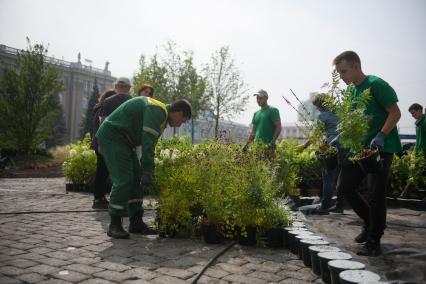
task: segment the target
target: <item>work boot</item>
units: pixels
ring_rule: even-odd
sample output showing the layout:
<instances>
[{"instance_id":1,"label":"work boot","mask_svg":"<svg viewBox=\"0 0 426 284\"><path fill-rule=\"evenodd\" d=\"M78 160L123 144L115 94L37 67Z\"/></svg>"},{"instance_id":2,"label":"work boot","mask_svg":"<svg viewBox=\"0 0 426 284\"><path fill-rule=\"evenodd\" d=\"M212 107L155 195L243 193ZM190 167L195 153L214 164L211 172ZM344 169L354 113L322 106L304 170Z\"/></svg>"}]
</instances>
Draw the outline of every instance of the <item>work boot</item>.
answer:
<instances>
[{"instance_id":1,"label":"work boot","mask_svg":"<svg viewBox=\"0 0 426 284\"><path fill-rule=\"evenodd\" d=\"M380 256L382 252L381 249L380 240L368 240L364 245L357 253L357 255L364 256L368 256L373 257Z\"/></svg>"},{"instance_id":2,"label":"work boot","mask_svg":"<svg viewBox=\"0 0 426 284\"><path fill-rule=\"evenodd\" d=\"M108 209L109 203L107 199L106 199L104 195L103 197L99 198L95 198L93 202L92 209Z\"/></svg>"},{"instance_id":3,"label":"work boot","mask_svg":"<svg viewBox=\"0 0 426 284\"><path fill-rule=\"evenodd\" d=\"M312 212L312 214L324 215L328 215L329 213L329 209L326 209L321 206L319 206L315 208Z\"/></svg>"},{"instance_id":4,"label":"work boot","mask_svg":"<svg viewBox=\"0 0 426 284\"><path fill-rule=\"evenodd\" d=\"M154 229L150 227L145 223L143 221L142 217L142 213L138 213L138 214L130 219L129 230L130 233L135 234L141 234L150 235L157 234L157 231Z\"/></svg>"},{"instance_id":5,"label":"work boot","mask_svg":"<svg viewBox=\"0 0 426 284\"><path fill-rule=\"evenodd\" d=\"M122 217L120 216L111 216L111 222L108 230L107 235L113 238L120 239L126 239L130 237L129 233L127 231L126 232L122 226Z\"/></svg>"},{"instance_id":6,"label":"work boot","mask_svg":"<svg viewBox=\"0 0 426 284\"><path fill-rule=\"evenodd\" d=\"M366 227L364 227L362 232L355 238L355 242L359 243L363 243L367 241L368 237L368 231Z\"/></svg>"}]
</instances>

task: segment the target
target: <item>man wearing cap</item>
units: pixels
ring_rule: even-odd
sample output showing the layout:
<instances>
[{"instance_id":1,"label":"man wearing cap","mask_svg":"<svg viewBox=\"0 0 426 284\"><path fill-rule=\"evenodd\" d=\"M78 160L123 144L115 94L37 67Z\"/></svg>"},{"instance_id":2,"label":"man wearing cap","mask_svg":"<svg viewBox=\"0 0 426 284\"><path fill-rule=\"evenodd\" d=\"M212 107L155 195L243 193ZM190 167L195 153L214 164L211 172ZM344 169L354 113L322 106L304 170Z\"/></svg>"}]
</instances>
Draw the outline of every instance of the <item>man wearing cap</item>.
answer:
<instances>
[{"instance_id":1,"label":"man wearing cap","mask_svg":"<svg viewBox=\"0 0 426 284\"><path fill-rule=\"evenodd\" d=\"M101 113L101 121L102 121L124 102L132 98L129 94L130 88L131 88L131 84L129 79L125 77L120 77L115 81L114 86L116 94L106 99L104 102Z\"/></svg>"},{"instance_id":2,"label":"man wearing cap","mask_svg":"<svg viewBox=\"0 0 426 284\"><path fill-rule=\"evenodd\" d=\"M107 235L114 238L129 238L129 233L122 228L122 217L129 216L130 221L129 232L136 234L146 234L155 233L142 220L143 211L142 202L143 189L151 184L153 177L155 145L167 123L173 127L178 127L187 120L191 118L191 104L185 100L179 100L170 105L166 105L154 99L143 96L138 96L123 103L110 115L102 123L96 135L101 152L103 156L113 184L108 209L111 219ZM136 150L138 145L142 145L142 158L138 160Z\"/></svg>"},{"instance_id":3,"label":"man wearing cap","mask_svg":"<svg viewBox=\"0 0 426 284\"><path fill-rule=\"evenodd\" d=\"M243 149L243 151L247 151L248 147L251 142L255 141L255 143L261 143L269 145L272 150L274 150L276 141L280 134L281 130L281 123L279 111L278 109L267 104L268 98L268 93L262 89L253 95L256 96L257 102L261 109L254 114L252 121L252 127L250 135L248 140L246 144Z\"/></svg>"}]
</instances>

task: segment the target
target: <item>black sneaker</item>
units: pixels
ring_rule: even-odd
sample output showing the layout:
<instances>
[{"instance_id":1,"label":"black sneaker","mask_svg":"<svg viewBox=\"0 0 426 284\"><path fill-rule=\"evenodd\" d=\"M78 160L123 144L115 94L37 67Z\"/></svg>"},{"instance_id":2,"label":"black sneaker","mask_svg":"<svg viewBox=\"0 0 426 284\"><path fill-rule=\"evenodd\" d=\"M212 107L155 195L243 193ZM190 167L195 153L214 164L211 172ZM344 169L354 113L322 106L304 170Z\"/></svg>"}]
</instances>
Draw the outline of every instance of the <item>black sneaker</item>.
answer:
<instances>
[{"instance_id":1,"label":"black sneaker","mask_svg":"<svg viewBox=\"0 0 426 284\"><path fill-rule=\"evenodd\" d=\"M108 200L104 197L98 199L94 199L92 207L92 209L108 209L109 204Z\"/></svg>"},{"instance_id":2,"label":"black sneaker","mask_svg":"<svg viewBox=\"0 0 426 284\"><path fill-rule=\"evenodd\" d=\"M367 241L368 237L368 232L366 228L363 228L363 231L355 238L355 242L360 243L365 243Z\"/></svg>"},{"instance_id":3,"label":"black sneaker","mask_svg":"<svg viewBox=\"0 0 426 284\"><path fill-rule=\"evenodd\" d=\"M124 229L122 226L122 221L121 217L117 216L111 216L111 222L108 230L107 235L113 238L120 239L128 239L130 236L128 232L124 230Z\"/></svg>"},{"instance_id":4,"label":"black sneaker","mask_svg":"<svg viewBox=\"0 0 426 284\"><path fill-rule=\"evenodd\" d=\"M376 257L381 255L382 253L380 243L380 241L367 241L363 247L357 252L357 255L364 256Z\"/></svg>"}]
</instances>

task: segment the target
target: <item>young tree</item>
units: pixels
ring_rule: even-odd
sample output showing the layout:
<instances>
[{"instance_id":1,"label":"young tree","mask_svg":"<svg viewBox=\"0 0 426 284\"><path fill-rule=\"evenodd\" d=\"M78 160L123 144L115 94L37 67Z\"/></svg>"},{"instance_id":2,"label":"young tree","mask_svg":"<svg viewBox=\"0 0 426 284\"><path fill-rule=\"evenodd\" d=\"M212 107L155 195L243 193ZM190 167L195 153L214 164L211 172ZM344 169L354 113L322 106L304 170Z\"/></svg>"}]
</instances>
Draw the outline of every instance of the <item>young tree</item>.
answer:
<instances>
[{"instance_id":1,"label":"young tree","mask_svg":"<svg viewBox=\"0 0 426 284\"><path fill-rule=\"evenodd\" d=\"M83 121L82 127L80 131L80 136L82 140L84 138L86 133L90 132L92 126L93 114L93 110L96 104L98 103L99 99L99 89L97 83L97 79L95 78L91 95L89 99L88 105L86 111L85 117Z\"/></svg>"},{"instance_id":2,"label":"young tree","mask_svg":"<svg viewBox=\"0 0 426 284\"><path fill-rule=\"evenodd\" d=\"M215 119L215 137L218 137L219 124L219 120L225 117L231 118L230 117L243 111L248 101L249 97L246 93L247 91L247 87L241 76L239 71L235 65L234 60L230 54L229 47L225 46L214 52L211 58L211 63L204 68L206 83L206 93L208 97L209 104L213 111Z\"/></svg>"},{"instance_id":3,"label":"young tree","mask_svg":"<svg viewBox=\"0 0 426 284\"><path fill-rule=\"evenodd\" d=\"M160 55L155 54L151 59L149 64L146 64L146 60L143 55L140 60L140 68L134 79L134 86L140 86L145 83L151 84L155 89L155 97L162 102L169 103L179 99L186 99L192 104L193 112L193 118L197 118L199 112L204 101L205 85L205 80L197 71L193 63L193 53L189 51L178 52L175 43L169 41L166 45L162 54ZM192 121L192 130L193 128L193 119Z\"/></svg>"},{"instance_id":4,"label":"young tree","mask_svg":"<svg viewBox=\"0 0 426 284\"><path fill-rule=\"evenodd\" d=\"M56 67L46 62L47 49L41 44L31 45L28 39L28 46L26 50L19 50L15 64L17 69L5 69L2 80L0 82L0 110L1 108L0 125L7 130L0 135L0 147L9 148L24 154L28 154L35 149L37 145L48 138L50 134L43 130L46 126L46 118L60 108L58 100L58 95L63 88L63 85Z\"/></svg>"}]
</instances>

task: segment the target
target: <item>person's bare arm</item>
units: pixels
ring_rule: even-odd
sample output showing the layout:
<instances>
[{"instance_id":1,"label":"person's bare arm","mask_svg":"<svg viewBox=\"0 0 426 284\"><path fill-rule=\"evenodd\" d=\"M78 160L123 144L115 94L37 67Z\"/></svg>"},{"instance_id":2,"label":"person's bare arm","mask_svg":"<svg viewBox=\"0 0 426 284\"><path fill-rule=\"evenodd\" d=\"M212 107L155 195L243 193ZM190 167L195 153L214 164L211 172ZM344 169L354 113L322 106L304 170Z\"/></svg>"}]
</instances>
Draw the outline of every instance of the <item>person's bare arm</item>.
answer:
<instances>
[{"instance_id":1,"label":"person's bare arm","mask_svg":"<svg viewBox=\"0 0 426 284\"><path fill-rule=\"evenodd\" d=\"M275 143L278 138L280 134L282 129L281 122L282 121L278 120L274 122L275 129L272 141L270 142Z\"/></svg>"},{"instance_id":2,"label":"person's bare arm","mask_svg":"<svg viewBox=\"0 0 426 284\"><path fill-rule=\"evenodd\" d=\"M397 104L395 104L385 109L388 113L388 116L381 130L385 135L388 135L391 131L396 125L398 121L399 121L401 117L401 113L399 108Z\"/></svg>"}]
</instances>

